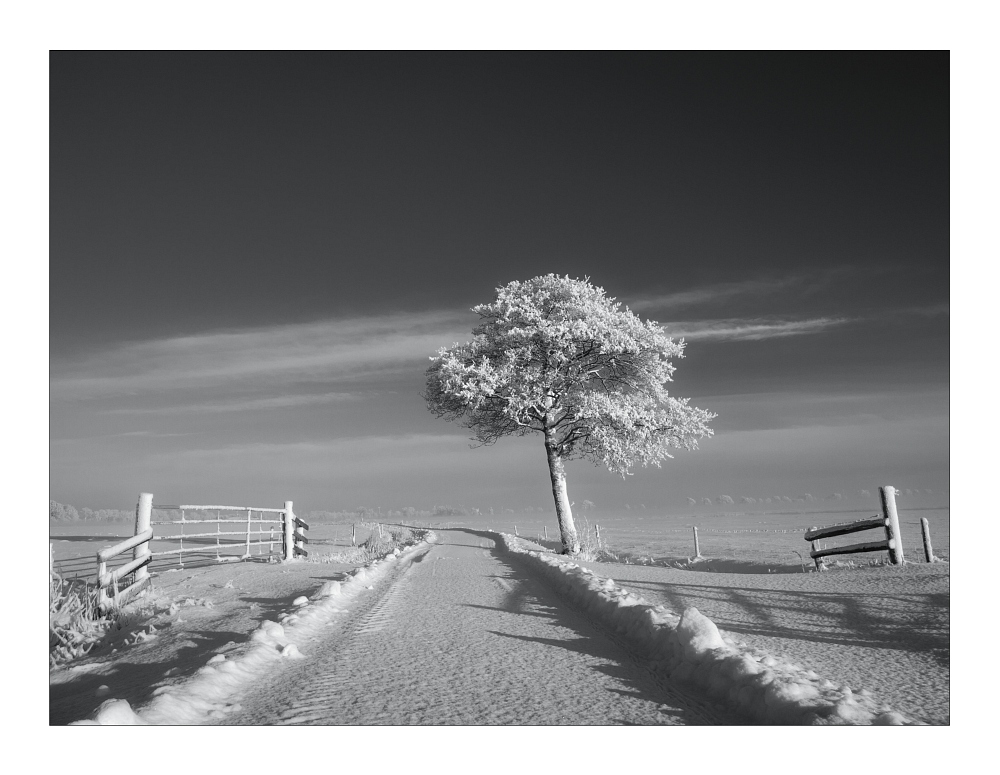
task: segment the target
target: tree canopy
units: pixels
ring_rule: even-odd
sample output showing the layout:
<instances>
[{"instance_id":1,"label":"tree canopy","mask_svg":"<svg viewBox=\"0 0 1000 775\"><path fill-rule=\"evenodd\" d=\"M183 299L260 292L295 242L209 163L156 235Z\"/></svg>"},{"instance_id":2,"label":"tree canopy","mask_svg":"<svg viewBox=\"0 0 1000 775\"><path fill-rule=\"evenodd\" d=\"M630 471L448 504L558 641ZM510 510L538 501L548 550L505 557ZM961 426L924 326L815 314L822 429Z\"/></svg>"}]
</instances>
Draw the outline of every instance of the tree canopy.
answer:
<instances>
[{"instance_id":1,"label":"tree canopy","mask_svg":"<svg viewBox=\"0 0 1000 775\"><path fill-rule=\"evenodd\" d=\"M480 317L471 341L440 350L428 370L425 398L434 415L469 426L478 445L489 445L506 435L544 434L552 473L558 513L560 509L556 478L565 459L585 458L625 476L635 464L658 465L675 448L696 449L698 439L713 434L707 423L716 415L689 405L689 400L669 396L666 386L675 370L671 360L683 358L684 340L674 342L657 322L642 320L588 281L551 274L497 288L497 301L472 308Z\"/></svg>"}]
</instances>

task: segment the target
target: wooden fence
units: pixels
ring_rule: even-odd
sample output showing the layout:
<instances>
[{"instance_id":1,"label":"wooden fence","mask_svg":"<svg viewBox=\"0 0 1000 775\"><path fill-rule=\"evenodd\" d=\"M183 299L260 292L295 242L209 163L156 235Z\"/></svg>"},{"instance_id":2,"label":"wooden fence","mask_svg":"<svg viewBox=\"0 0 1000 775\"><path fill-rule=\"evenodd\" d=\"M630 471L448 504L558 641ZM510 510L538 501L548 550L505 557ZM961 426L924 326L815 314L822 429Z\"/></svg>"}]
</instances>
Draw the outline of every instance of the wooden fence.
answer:
<instances>
[{"instance_id":1,"label":"wooden fence","mask_svg":"<svg viewBox=\"0 0 1000 775\"><path fill-rule=\"evenodd\" d=\"M830 555L859 553L888 550L890 563L898 565L904 563L904 556L898 517L895 501L895 488L890 486L879 487L883 514L849 523L843 523L821 528L812 526L804 535L805 540L811 542L812 550L809 555L814 561L818 570L824 570L822 558ZM821 539L834 537L877 528L885 529L885 539L823 549L819 548L816 542Z\"/></svg>"},{"instance_id":2,"label":"wooden fence","mask_svg":"<svg viewBox=\"0 0 1000 775\"><path fill-rule=\"evenodd\" d=\"M310 526L293 513L293 501L286 501L282 508L203 505L155 506L156 511L180 511L180 520L151 520L154 509L152 493L141 493L136 509L135 532L133 536L97 553L98 608L103 614L127 604L150 584L149 566L155 557L175 557L182 568L184 554L214 554L215 562L248 560L289 561L298 556L309 556L303 545L309 543L304 531ZM109 571L107 563L132 549L132 560ZM151 544L155 540L178 544L180 548L151 551ZM207 512L216 511L216 518L186 519L187 512ZM213 524L217 527L214 532L196 532L205 528L197 527L193 533L184 532L187 526ZM223 518L222 511L247 515L235 519ZM170 533L161 528L168 526L179 526L181 533ZM222 530L222 525L242 525L242 530ZM251 551L256 547L259 553L255 557ZM233 541L231 536L240 536L240 541ZM267 556L263 552L264 545L268 547ZM275 546L280 547L280 556L275 551ZM227 553L235 548L239 554ZM154 525L162 529L154 532Z\"/></svg>"}]
</instances>

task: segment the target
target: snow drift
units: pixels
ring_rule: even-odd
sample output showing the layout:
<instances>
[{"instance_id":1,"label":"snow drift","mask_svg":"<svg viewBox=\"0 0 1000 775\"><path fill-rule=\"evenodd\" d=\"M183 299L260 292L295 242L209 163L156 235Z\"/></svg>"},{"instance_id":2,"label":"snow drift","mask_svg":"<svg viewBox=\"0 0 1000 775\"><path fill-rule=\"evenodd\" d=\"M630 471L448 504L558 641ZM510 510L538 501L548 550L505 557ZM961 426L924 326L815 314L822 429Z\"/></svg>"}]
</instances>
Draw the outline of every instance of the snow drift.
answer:
<instances>
[{"instance_id":1,"label":"snow drift","mask_svg":"<svg viewBox=\"0 0 1000 775\"><path fill-rule=\"evenodd\" d=\"M434 540L432 535L423 541L351 571L345 581L328 581L310 597L301 596L292 602L293 609L280 615L277 621L265 621L250 635L247 647L239 656L229 659L220 654L215 655L187 681L157 689L153 700L135 711L125 699L107 699L92 715L91 719L72 723L79 725L200 724L223 718L241 707L233 701L237 694L283 660L306 658L300 650L311 636L317 635L332 618L348 609L356 597L382 579L398 564L411 562L416 552Z\"/></svg>"},{"instance_id":2,"label":"snow drift","mask_svg":"<svg viewBox=\"0 0 1000 775\"><path fill-rule=\"evenodd\" d=\"M716 701L728 704L749 720L766 724L860 725L878 724L897 725L922 723L878 703L865 689L855 694L851 688L825 680L812 671L739 646L720 632L715 623L691 606L678 615L663 606L657 606L561 556L528 549L519 538L499 532L500 542L508 551L529 559L559 592L598 621L623 636L633 651L651 662L656 669L678 683L701 690Z\"/></svg>"}]
</instances>

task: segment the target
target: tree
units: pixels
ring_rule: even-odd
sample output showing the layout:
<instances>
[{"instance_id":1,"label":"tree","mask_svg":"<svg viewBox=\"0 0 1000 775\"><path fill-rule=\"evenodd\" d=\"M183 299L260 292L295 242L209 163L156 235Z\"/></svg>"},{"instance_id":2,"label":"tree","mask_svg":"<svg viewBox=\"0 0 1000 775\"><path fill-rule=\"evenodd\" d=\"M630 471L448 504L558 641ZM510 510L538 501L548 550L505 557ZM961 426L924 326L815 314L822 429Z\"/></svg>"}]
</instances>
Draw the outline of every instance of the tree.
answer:
<instances>
[{"instance_id":1,"label":"tree","mask_svg":"<svg viewBox=\"0 0 1000 775\"><path fill-rule=\"evenodd\" d=\"M470 342L441 349L428 369L425 399L434 415L459 422L474 431L474 446L491 445L504 436L542 433L564 553L578 554L579 545L567 492L564 461L584 457L625 477L635 463L659 465L672 448L696 449L697 438L712 435L707 423L717 415L688 405L688 400L669 396L665 386L675 370L670 358L683 358L684 341L673 342L657 322L644 322L589 282L551 274L497 288L497 301L472 308L481 317Z\"/></svg>"},{"instance_id":2,"label":"tree","mask_svg":"<svg viewBox=\"0 0 1000 775\"><path fill-rule=\"evenodd\" d=\"M78 511L71 505L66 505L50 500L50 520L64 522L79 521L80 517Z\"/></svg>"}]
</instances>

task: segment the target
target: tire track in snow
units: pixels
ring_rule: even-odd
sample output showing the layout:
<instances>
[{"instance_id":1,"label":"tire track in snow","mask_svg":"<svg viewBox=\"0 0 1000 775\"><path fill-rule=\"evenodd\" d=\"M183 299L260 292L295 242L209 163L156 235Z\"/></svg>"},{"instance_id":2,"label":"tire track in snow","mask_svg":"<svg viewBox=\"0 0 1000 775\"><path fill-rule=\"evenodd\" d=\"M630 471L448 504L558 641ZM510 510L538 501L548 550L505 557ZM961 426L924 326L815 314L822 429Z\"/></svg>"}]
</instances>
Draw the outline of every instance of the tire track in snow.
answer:
<instances>
[{"instance_id":1,"label":"tire track in snow","mask_svg":"<svg viewBox=\"0 0 1000 775\"><path fill-rule=\"evenodd\" d=\"M410 562L400 565L378 585L366 607L309 647L306 659L290 666L241 700L243 710L225 721L234 724L691 724L718 723L712 711L665 688L652 674L582 614L568 608L542 580L486 548L493 543L466 531L441 531L441 541Z\"/></svg>"}]
</instances>

